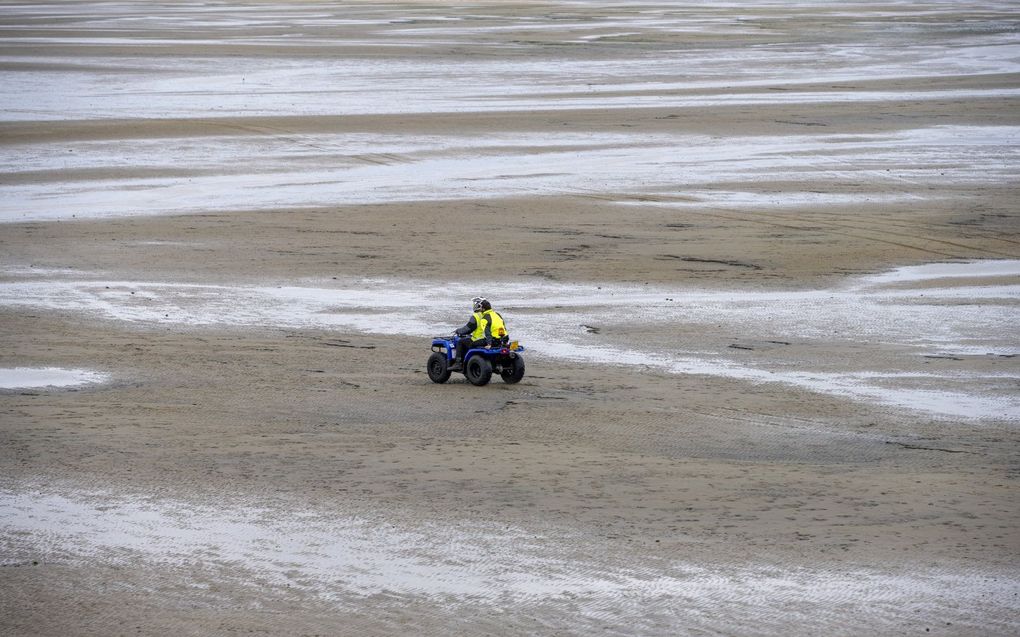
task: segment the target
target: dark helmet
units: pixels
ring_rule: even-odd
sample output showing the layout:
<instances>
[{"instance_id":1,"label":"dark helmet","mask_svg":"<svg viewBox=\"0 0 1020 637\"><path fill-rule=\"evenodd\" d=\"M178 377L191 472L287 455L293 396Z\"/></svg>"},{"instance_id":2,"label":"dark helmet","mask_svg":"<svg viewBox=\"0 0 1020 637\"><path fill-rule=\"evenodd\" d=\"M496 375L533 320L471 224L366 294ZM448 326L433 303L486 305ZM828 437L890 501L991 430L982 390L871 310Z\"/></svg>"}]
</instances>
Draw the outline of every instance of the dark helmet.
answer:
<instances>
[{"instance_id":1,"label":"dark helmet","mask_svg":"<svg viewBox=\"0 0 1020 637\"><path fill-rule=\"evenodd\" d=\"M475 297L471 299L472 303L472 310L475 312L479 312L486 308L484 306L489 305L488 301L482 297Z\"/></svg>"}]
</instances>

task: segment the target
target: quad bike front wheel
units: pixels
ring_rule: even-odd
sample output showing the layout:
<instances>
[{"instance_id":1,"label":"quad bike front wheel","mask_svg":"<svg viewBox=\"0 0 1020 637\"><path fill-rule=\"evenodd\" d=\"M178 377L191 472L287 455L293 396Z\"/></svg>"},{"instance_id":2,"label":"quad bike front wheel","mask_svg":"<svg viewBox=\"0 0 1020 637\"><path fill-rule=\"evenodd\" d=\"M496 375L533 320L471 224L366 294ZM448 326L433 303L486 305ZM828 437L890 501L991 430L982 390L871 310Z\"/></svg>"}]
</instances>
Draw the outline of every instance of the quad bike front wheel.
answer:
<instances>
[{"instance_id":1,"label":"quad bike front wheel","mask_svg":"<svg viewBox=\"0 0 1020 637\"><path fill-rule=\"evenodd\" d=\"M493 370L491 363L481 356L474 356L467 361L465 368L465 376L470 383L477 386L483 386L490 382Z\"/></svg>"},{"instance_id":2,"label":"quad bike front wheel","mask_svg":"<svg viewBox=\"0 0 1020 637\"><path fill-rule=\"evenodd\" d=\"M518 355L511 359L510 365L505 365L500 372L501 377L505 383L512 384L518 383L523 378L525 371L525 364L523 358Z\"/></svg>"},{"instance_id":3,"label":"quad bike front wheel","mask_svg":"<svg viewBox=\"0 0 1020 637\"><path fill-rule=\"evenodd\" d=\"M440 352L433 352L429 358L427 364L427 372L430 379L435 383L444 383L450 378L451 372L449 368L446 355Z\"/></svg>"}]
</instances>

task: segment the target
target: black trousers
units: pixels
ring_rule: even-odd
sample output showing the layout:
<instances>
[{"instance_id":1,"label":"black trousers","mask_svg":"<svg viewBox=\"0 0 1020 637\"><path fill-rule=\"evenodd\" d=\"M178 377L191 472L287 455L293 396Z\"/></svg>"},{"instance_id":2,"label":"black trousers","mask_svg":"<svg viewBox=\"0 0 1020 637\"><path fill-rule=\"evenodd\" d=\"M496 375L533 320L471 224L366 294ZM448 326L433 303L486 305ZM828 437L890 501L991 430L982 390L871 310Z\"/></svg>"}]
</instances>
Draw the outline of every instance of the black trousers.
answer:
<instances>
[{"instance_id":1,"label":"black trousers","mask_svg":"<svg viewBox=\"0 0 1020 637\"><path fill-rule=\"evenodd\" d=\"M463 361L468 350L477 347L483 347L486 343L485 339L473 340L469 337L462 337L457 341L456 350L456 358L461 361Z\"/></svg>"}]
</instances>

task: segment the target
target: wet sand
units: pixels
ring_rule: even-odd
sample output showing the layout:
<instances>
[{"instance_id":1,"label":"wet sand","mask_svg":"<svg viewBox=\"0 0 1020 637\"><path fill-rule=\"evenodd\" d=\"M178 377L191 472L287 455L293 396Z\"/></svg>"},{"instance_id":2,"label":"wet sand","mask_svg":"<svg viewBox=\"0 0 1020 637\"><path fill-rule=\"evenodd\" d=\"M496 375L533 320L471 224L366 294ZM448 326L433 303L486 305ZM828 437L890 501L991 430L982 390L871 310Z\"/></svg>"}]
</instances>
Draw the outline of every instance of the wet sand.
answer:
<instances>
[{"instance_id":1,"label":"wet sand","mask_svg":"<svg viewBox=\"0 0 1020 637\"><path fill-rule=\"evenodd\" d=\"M0 13L0 258L0 631L17 635L202 634L1016 634L1020 579L1016 490L1020 412L1020 264L1017 21L1009 3L739 4L714 7L589 3L358 4L345 8L300 3L152 4L8 5ZM466 300L480 292L490 297L527 348L528 373L519 385L432 384L424 373L429 338L464 322Z\"/></svg>"}]
</instances>

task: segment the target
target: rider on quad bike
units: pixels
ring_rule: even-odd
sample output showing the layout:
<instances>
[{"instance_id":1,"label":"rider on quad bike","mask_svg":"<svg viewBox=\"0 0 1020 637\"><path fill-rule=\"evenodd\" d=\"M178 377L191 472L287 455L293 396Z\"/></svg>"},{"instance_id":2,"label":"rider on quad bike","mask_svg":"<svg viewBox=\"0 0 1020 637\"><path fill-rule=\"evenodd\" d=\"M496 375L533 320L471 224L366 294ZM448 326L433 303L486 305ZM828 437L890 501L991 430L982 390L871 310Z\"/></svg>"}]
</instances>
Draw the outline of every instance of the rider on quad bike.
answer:
<instances>
[{"instance_id":1,"label":"rider on quad bike","mask_svg":"<svg viewBox=\"0 0 1020 637\"><path fill-rule=\"evenodd\" d=\"M494 344L504 343L509 341L504 320L500 314L492 309L491 303L483 297L473 297L472 302L472 315L466 324L454 332L459 338L456 347L456 356L450 368L451 371L461 371L465 354L469 349L483 347L490 347Z\"/></svg>"},{"instance_id":2,"label":"rider on quad bike","mask_svg":"<svg viewBox=\"0 0 1020 637\"><path fill-rule=\"evenodd\" d=\"M455 334L433 337L431 345L431 353L426 364L427 373L431 381L438 384L446 383L454 371L463 373L468 382L476 386L487 385L494 373L506 383L515 384L521 381L525 373L525 363L522 354L525 349L519 342L509 340L505 324L501 315L493 310L490 303L485 298L477 297L472 300L473 315L467 324L457 330Z\"/></svg>"}]
</instances>

